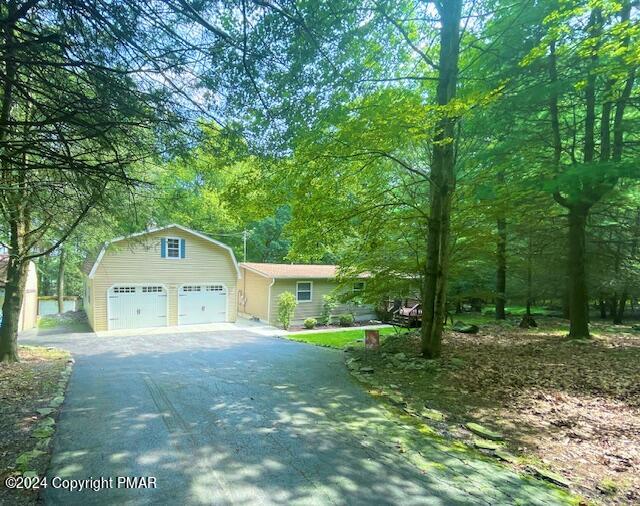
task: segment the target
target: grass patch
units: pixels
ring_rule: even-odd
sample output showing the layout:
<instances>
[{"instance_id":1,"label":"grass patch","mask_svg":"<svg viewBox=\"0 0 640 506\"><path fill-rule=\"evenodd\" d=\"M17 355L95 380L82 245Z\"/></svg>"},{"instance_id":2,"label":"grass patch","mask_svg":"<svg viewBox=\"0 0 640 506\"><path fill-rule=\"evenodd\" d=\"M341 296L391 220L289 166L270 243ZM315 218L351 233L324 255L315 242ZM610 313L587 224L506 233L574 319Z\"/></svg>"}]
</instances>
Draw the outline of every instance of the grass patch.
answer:
<instances>
[{"instance_id":1,"label":"grass patch","mask_svg":"<svg viewBox=\"0 0 640 506\"><path fill-rule=\"evenodd\" d=\"M48 315L40 317L38 323L38 328L40 331L81 332L88 332L91 330L86 319L86 315L81 311L77 311L73 312L67 312L60 315Z\"/></svg>"},{"instance_id":2,"label":"grass patch","mask_svg":"<svg viewBox=\"0 0 640 506\"><path fill-rule=\"evenodd\" d=\"M55 418L55 410L48 410L43 414L37 411L46 409L61 387L58 382L70 356L67 352L50 348L21 346L19 350L20 362L13 364L0 364L0 429L2 449L0 453L0 483L3 483L7 476L31 470L41 477L45 473L49 458L50 442L48 438L32 437L39 432L43 432ZM37 504L37 491L15 490L0 487L0 504L13 504L18 506L33 505Z\"/></svg>"},{"instance_id":3,"label":"grass patch","mask_svg":"<svg viewBox=\"0 0 640 506\"><path fill-rule=\"evenodd\" d=\"M347 329L328 332L311 332L285 336L287 339L322 346L340 349L350 345L361 345L365 335L363 329ZM400 329L389 327L379 329L381 337L391 335L407 333L407 329Z\"/></svg>"},{"instance_id":4,"label":"grass patch","mask_svg":"<svg viewBox=\"0 0 640 506\"><path fill-rule=\"evenodd\" d=\"M46 315L48 316L43 316L39 319L38 324L38 329L50 329L59 327L61 324L60 320L56 317L51 315Z\"/></svg>"}]
</instances>

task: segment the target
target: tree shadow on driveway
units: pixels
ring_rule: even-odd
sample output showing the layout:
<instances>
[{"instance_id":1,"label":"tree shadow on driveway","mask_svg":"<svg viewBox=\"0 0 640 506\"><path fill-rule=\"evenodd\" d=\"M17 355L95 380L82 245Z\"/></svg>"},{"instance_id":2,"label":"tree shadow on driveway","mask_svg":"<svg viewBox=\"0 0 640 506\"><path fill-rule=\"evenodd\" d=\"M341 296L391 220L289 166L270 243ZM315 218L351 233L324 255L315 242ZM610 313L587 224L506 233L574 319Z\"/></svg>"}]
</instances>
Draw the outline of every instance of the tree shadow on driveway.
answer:
<instances>
[{"instance_id":1,"label":"tree shadow on driveway","mask_svg":"<svg viewBox=\"0 0 640 506\"><path fill-rule=\"evenodd\" d=\"M97 491L70 492L50 487L43 492L48 504L353 504L561 504L565 496L552 486L519 476L496 463L445 440L421 434L417 427L404 424L351 380L337 351L243 333L225 332L218 335L198 334L145 336L143 340L129 335L107 340L88 335L57 341L75 352L76 363L55 438L50 476L73 479L125 476L156 476L157 489L112 489Z\"/></svg>"}]
</instances>

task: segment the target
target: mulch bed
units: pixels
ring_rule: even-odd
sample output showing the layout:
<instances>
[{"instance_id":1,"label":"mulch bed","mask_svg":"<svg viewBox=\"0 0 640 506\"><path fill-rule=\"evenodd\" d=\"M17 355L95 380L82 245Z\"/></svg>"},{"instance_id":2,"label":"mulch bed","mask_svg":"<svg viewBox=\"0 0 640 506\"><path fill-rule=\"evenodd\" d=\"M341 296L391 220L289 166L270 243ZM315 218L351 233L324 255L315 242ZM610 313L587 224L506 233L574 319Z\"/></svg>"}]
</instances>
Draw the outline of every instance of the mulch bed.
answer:
<instances>
[{"instance_id":1,"label":"mulch bed","mask_svg":"<svg viewBox=\"0 0 640 506\"><path fill-rule=\"evenodd\" d=\"M640 334L627 327L594 326L594 339L587 343L566 340L566 321L550 318L539 318L540 328L523 330L517 327L518 320L483 326L479 334L473 335L450 332L445 337L442 360L425 363L425 367L418 370L391 367L383 354L404 353L414 364L419 353L419 336L387 338L379 352L358 352L364 365L373 367L376 382L392 386L407 399L448 413L450 422L458 424L474 420L505 433L511 451L522 456L521 462L548 467L569 479L575 491L605 504L627 504L640 502Z\"/></svg>"},{"instance_id":2,"label":"mulch bed","mask_svg":"<svg viewBox=\"0 0 640 506\"><path fill-rule=\"evenodd\" d=\"M14 490L7 489L4 485L6 477L17 475L26 469L15 461L26 453L38 448L37 454L22 465L42 477L49 462L50 439L33 437L36 427L41 427L43 419L56 418L57 408L46 415L41 414L36 410L45 408L50 404L60 390L61 376L66 367L70 357L68 353L58 350L35 347L20 347L20 362L15 364L0 364L0 504L8 504L21 506L35 504L38 498L38 491Z\"/></svg>"}]
</instances>

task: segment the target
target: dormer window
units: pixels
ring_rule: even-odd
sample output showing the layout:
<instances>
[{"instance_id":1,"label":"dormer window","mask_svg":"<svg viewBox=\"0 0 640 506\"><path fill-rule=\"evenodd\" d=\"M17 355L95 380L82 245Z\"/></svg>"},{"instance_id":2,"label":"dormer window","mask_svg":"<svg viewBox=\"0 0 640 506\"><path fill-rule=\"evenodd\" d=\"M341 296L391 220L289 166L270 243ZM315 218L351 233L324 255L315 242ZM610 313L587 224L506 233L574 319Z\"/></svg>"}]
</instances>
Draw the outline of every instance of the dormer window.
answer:
<instances>
[{"instance_id":1,"label":"dormer window","mask_svg":"<svg viewBox=\"0 0 640 506\"><path fill-rule=\"evenodd\" d=\"M167 258L180 258L180 240L175 238L167 238Z\"/></svg>"},{"instance_id":2,"label":"dormer window","mask_svg":"<svg viewBox=\"0 0 640 506\"><path fill-rule=\"evenodd\" d=\"M161 239L161 258L176 259L185 258L185 240L178 238L169 237Z\"/></svg>"}]
</instances>

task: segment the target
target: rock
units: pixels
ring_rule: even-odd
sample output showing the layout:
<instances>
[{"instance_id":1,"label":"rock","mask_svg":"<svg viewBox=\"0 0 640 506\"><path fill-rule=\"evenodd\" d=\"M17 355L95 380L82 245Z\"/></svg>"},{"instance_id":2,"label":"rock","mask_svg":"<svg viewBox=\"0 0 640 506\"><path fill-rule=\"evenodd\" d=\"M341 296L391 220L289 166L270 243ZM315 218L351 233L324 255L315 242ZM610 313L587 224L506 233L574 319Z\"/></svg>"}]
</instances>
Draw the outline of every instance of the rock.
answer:
<instances>
[{"instance_id":1,"label":"rock","mask_svg":"<svg viewBox=\"0 0 640 506\"><path fill-rule=\"evenodd\" d=\"M36 449L43 450L47 450L51 442L51 437L47 437L49 438L43 438L38 440L36 444Z\"/></svg>"},{"instance_id":2,"label":"rock","mask_svg":"<svg viewBox=\"0 0 640 506\"><path fill-rule=\"evenodd\" d=\"M45 427L40 427L35 429L32 433L31 436L39 439L48 438L52 436L54 432L54 430L52 426L43 426Z\"/></svg>"},{"instance_id":3,"label":"rock","mask_svg":"<svg viewBox=\"0 0 640 506\"><path fill-rule=\"evenodd\" d=\"M57 408L62 405L62 404L64 401L64 397L62 396L58 396L56 397L50 401L49 406L49 407L53 408Z\"/></svg>"},{"instance_id":4,"label":"rock","mask_svg":"<svg viewBox=\"0 0 640 506\"><path fill-rule=\"evenodd\" d=\"M479 326L472 324L466 324L462 321L458 321L453 325L452 330L457 332L471 334L475 334L479 332Z\"/></svg>"},{"instance_id":5,"label":"rock","mask_svg":"<svg viewBox=\"0 0 640 506\"><path fill-rule=\"evenodd\" d=\"M359 380L360 381L366 384L374 386L373 385L375 384L375 380L370 376L368 375L358 375L357 377Z\"/></svg>"},{"instance_id":6,"label":"rock","mask_svg":"<svg viewBox=\"0 0 640 506\"><path fill-rule=\"evenodd\" d=\"M426 418L433 421L444 421L445 417L445 415L441 412L435 409L429 408L425 408L420 412L420 416L424 418Z\"/></svg>"},{"instance_id":7,"label":"rock","mask_svg":"<svg viewBox=\"0 0 640 506\"><path fill-rule=\"evenodd\" d=\"M496 450L500 448L501 446L498 442L490 440L478 438L477 438L475 439L474 440L474 446L481 449L490 450Z\"/></svg>"},{"instance_id":8,"label":"rock","mask_svg":"<svg viewBox=\"0 0 640 506\"><path fill-rule=\"evenodd\" d=\"M50 414L55 410L52 408L46 407L48 408L40 408L35 411L39 412L37 413L43 416L46 416Z\"/></svg>"},{"instance_id":9,"label":"rock","mask_svg":"<svg viewBox=\"0 0 640 506\"><path fill-rule=\"evenodd\" d=\"M402 396L401 396L397 394L390 394L388 397L391 402L397 405L401 406L405 404L405 401Z\"/></svg>"},{"instance_id":10,"label":"rock","mask_svg":"<svg viewBox=\"0 0 640 506\"><path fill-rule=\"evenodd\" d=\"M18 456L16 460L16 467L21 471L26 471L29 467L30 461L40 456L45 454L45 452L37 449L35 449L28 452L23 453Z\"/></svg>"},{"instance_id":11,"label":"rock","mask_svg":"<svg viewBox=\"0 0 640 506\"><path fill-rule=\"evenodd\" d=\"M501 441L505 438L500 434L488 429L477 423L470 422L465 424L465 428L466 428L473 433L485 439L496 441Z\"/></svg>"},{"instance_id":12,"label":"rock","mask_svg":"<svg viewBox=\"0 0 640 506\"><path fill-rule=\"evenodd\" d=\"M562 487L569 488L570 482L562 476L558 474L551 471L534 466L529 466L529 470L535 475L543 479L551 482Z\"/></svg>"},{"instance_id":13,"label":"rock","mask_svg":"<svg viewBox=\"0 0 640 506\"><path fill-rule=\"evenodd\" d=\"M345 363L348 368L350 369L354 369L358 366L359 358L349 358Z\"/></svg>"},{"instance_id":14,"label":"rock","mask_svg":"<svg viewBox=\"0 0 640 506\"><path fill-rule=\"evenodd\" d=\"M374 371L373 367L365 366L367 367L362 367L359 369L359 373L364 374L372 374Z\"/></svg>"},{"instance_id":15,"label":"rock","mask_svg":"<svg viewBox=\"0 0 640 506\"><path fill-rule=\"evenodd\" d=\"M496 456L500 459L507 462L514 464L518 462L518 458L514 455L504 449L500 448L495 451L494 454Z\"/></svg>"}]
</instances>

